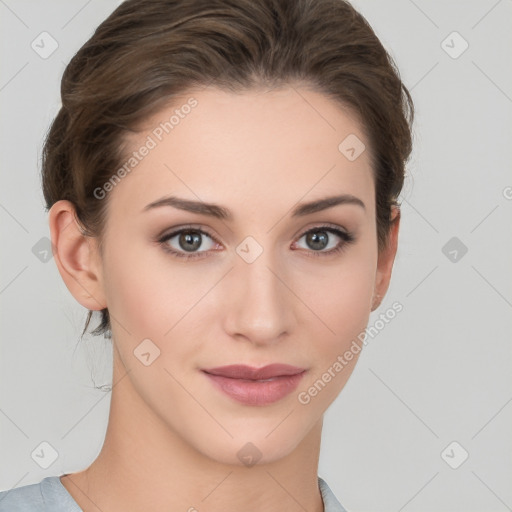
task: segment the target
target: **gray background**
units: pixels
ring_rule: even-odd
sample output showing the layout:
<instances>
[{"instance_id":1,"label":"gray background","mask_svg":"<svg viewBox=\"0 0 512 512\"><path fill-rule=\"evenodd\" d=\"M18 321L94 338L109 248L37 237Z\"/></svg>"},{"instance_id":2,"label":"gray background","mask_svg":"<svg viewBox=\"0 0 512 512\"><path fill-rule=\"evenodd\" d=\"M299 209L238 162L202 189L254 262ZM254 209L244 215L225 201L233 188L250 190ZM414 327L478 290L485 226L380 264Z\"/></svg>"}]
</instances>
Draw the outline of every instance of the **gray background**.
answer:
<instances>
[{"instance_id":1,"label":"gray background","mask_svg":"<svg viewBox=\"0 0 512 512\"><path fill-rule=\"evenodd\" d=\"M319 473L349 511L512 511L512 447L511 322L512 175L510 165L512 102L512 0L477 0L358 0L353 3L367 18L397 62L404 81L412 93L416 106L415 147L402 197L402 223L399 248L390 290L379 310L370 318L370 325L396 300L404 309L367 344L346 387L326 414ZM0 490L39 482L43 477L81 470L95 459L103 443L111 395L93 387L111 384L111 350L108 341L86 337L78 344L86 313L65 288L52 258L45 255L45 240L49 233L39 179L41 139L58 109L60 77L66 63L119 1L54 1L0 0L1 67L0 71L1 143L0 225L2 242L0 284L1 317L0 372ZM30 45L45 30L59 43L55 53L43 59ZM57 450L57 459L45 470L31 455L45 440Z\"/></svg>"}]
</instances>

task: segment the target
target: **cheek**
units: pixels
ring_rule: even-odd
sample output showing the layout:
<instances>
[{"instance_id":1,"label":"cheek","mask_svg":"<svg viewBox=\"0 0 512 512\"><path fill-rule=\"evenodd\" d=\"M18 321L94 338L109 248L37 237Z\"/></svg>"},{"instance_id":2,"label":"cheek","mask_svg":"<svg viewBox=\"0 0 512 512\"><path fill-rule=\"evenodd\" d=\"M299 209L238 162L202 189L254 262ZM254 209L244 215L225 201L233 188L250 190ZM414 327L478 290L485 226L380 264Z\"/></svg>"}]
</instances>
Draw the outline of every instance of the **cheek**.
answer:
<instances>
[{"instance_id":1,"label":"cheek","mask_svg":"<svg viewBox=\"0 0 512 512\"><path fill-rule=\"evenodd\" d=\"M370 246L366 247L362 244L358 248L354 246L341 256L338 263L329 265L315 271L311 266L309 271L301 272L300 286L298 295L303 298L305 303L311 309L311 314L307 315L309 327L316 325L318 334L325 333L321 337L326 345L338 350L347 344L366 327L371 310L371 304L373 293L376 268L376 257Z\"/></svg>"},{"instance_id":2,"label":"cheek","mask_svg":"<svg viewBox=\"0 0 512 512\"><path fill-rule=\"evenodd\" d=\"M176 373L184 361L193 361L200 348L199 344L186 342L200 337L191 336L191 326L199 323L197 316L202 308L195 307L212 286L215 276L210 279L200 279L197 271L188 268L186 264L178 263L162 249L147 242L130 243L119 240L109 251L104 265L106 278L107 301L118 354L125 368L133 371L131 378L144 400L157 410L159 393L154 391L158 389L163 393L181 392L179 387L175 387L166 370ZM151 344L141 345L142 340L150 339L159 350L158 355L150 367L143 366L137 356L140 346L145 346L150 353L154 350Z\"/></svg>"},{"instance_id":3,"label":"cheek","mask_svg":"<svg viewBox=\"0 0 512 512\"><path fill-rule=\"evenodd\" d=\"M324 413L329 404L334 401L347 382L355 367L362 349L363 334L367 325L371 310L376 264L370 244L362 250L355 250L340 261L335 270L331 268L320 276L310 271L304 285L301 296L307 297L307 304L315 314L305 312L302 328L307 331L312 369L311 373L299 389L298 399L307 409L309 415L317 417Z\"/></svg>"},{"instance_id":4,"label":"cheek","mask_svg":"<svg viewBox=\"0 0 512 512\"><path fill-rule=\"evenodd\" d=\"M148 243L132 244L119 242L111 250L105 264L106 289L108 308L111 313L123 327L131 333L134 341L149 338L162 343L178 330L182 323L187 324L198 312L195 307L218 279L218 275L213 272L209 275L197 271L193 265L176 261L171 255L166 254L164 250Z\"/></svg>"}]
</instances>

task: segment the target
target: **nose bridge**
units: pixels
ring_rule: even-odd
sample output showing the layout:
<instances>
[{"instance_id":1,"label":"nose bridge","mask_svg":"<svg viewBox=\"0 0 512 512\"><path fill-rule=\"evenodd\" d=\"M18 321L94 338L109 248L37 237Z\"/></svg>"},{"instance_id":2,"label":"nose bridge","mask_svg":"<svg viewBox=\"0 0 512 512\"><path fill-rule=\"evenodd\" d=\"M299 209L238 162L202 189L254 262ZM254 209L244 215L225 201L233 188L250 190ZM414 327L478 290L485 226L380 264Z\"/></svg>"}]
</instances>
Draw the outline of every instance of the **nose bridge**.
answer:
<instances>
[{"instance_id":1,"label":"nose bridge","mask_svg":"<svg viewBox=\"0 0 512 512\"><path fill-rule=\"evenodd\" d=\"M291 330L293 319L293 306L291 302L292 294L280 280L286 281L285 276L281 276L276 263L270 251L263 250L259 256L252 262L239 255L236 256L235 267L231 273L230 305L226 320L227 322L226 328L231 335L242 335L254 343L271 343L277 341L281 334Z\"/></svg>"}]
</instances>

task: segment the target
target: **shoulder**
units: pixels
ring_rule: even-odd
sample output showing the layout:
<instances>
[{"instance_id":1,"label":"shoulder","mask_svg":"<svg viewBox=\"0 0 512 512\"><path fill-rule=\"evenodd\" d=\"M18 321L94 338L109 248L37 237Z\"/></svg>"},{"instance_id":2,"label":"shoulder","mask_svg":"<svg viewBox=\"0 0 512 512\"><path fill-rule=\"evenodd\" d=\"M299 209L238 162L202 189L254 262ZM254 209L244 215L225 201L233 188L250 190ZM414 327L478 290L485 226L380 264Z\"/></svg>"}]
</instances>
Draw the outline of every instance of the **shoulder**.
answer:
<instances>
[{"instance_id":1,"label":"shoulder","mask_svg":"<svg viewBox=\"0 0 512 512\"><path fill-rule=\"evenodd\" d=\"M324 504L324 512L348 512L340 503L326 482L320 477L318 477L319 486Z\"/></svg>"},{"instance_id":2,"label":"shoulder","mask_svg":"<svg viewBox=\"0 0 512 512\"><path fill-rule=\"evenodd\" d=\"M0 492L0 512L19 512L44 510L44 500L41 491L40 483L32 484L3 491Z\"/></svg>"},{"instance_id":3,"label":"shoulder","mask_svg":"<svg viewBox=\"0 0 512 512\"><path fill-rule=\"evenodd\" d=\"M4 491L0 491L0 512L44 512L48 511L57 512L63 511L70 512L82 512L80 508L67 491L60 481L59 476L51 476L43 479L38 483L23 486Z\"/></svg>"}]
</instances>

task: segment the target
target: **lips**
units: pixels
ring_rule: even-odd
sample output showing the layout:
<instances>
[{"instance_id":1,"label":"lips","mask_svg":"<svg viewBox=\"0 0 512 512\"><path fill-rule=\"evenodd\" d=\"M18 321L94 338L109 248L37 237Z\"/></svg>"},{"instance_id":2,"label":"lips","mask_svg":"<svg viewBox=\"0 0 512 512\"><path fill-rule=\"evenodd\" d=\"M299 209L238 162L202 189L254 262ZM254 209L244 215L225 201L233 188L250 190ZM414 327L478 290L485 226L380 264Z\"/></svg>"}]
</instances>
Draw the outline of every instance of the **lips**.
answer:
<instances>
[{"instance_id":1,"label":"lips","mask_svg":"<svg viewBox=\"0 0 512 512\"><path fill-rule=\"evenodd\" d=\"M208 374L236 379L255 380L265 380L283 376L287 376L296 375L305 371L305 369L285 364L271 364L261 368L257 368L244 365L231 365L202 370Z\"/></svg>"},{"instance_id":2,"label":"lips","mask_svg":"<svg viewBox=\"0 0 512 512\"><path fill-rule=\"evenodd\" d=\"M204 374L216 388L236 402L251 406L265 406L281 400L295 390L306 371L304 368L282 364L273 364L260 368L256 368L244 365L231 365L203 370Z\"/></svg>"}]
</instances>

